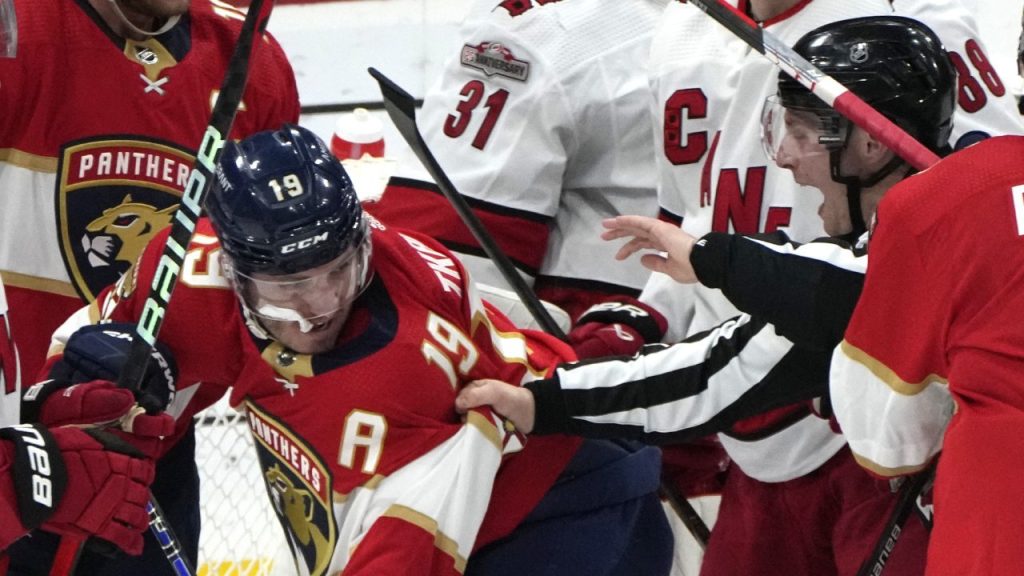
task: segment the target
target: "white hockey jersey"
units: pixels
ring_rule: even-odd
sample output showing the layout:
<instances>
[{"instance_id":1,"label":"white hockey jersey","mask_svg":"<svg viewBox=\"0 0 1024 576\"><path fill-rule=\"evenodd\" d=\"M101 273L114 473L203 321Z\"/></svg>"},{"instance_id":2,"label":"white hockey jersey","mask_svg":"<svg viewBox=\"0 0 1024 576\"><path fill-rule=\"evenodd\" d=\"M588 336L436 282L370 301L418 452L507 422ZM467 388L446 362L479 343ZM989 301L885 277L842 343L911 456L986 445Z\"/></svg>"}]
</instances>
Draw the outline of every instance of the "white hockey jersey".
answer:
<instances>
[{"instance_id":1,"label":"white hockey jersey","mask_svg":"<svg viewBox=\"0 0 1024 576\"><path fill-rule=\"evenodd\" d=\"M651 85L655 95L656 146L659 166L659 201L664 214L682 220L684 229L697 236L713 231L750 234L781 229L798 242L825 235L816 211L821 202L820 191L796 185L788 171L775 167L760 147L760 112L765 98L775 92L778 69L761 55L692 6L672 2L652 44ZM896 13L920 19L934 28L950 51L960 76L952 145L964 145L986 135L1022 130L1020 119L1004 86L986 57L972 18L959 0L924 1L897 0ZM722 444L748 475L764 481L784 481L814 470L841 448L845 440L831 432L823 421L808 416L757 441L741 441L722 434ZM690 333L708 329L738 313L717 290L681 286L663 275L654 274L640 298L666 315L670 325L665 341L677 341ZM813 28L835 20L893 12L889 1L840 2L831 0L807 0L763 24L764 28L790 46ZM784 452L782 446L791 457L784 463L774 455ZM747 0L730 2L746 11Z\"/></svg>"},{"instance_id":2,"label":"white hockey jersey","mask_svg":"<svg viewBox=\"0 0 1024 576\"><path fill-rule=\"evenodd\" d=\"M697 236L713 231L751 234L781 229L798 242L825 235L816 211L821 199L818 190L798 186L787 171L773 165L760 147L760 113L765 99L776 92L778 69L759 53L690 4L671 3L652 44L651 85L655 98L656 146L659 170L659 202L664 214L682 219L685 230ZM831 432L827 422L808 414L758 440L737 440L723 433L718 436L731 457L749 476L769 483L797 478L819 467L845 445L842 437ZM677 341L694 332L710 328L739 313L717 290L679 285L666 276L653 275L640 298L664 314L670 323L666 341ZM790 46L810 30L829 22L861 16L892 13L887 0L867 0L855 3L830 0L809 0L762 24L765 29Z\"/></svg>"},{"instance_id":3,"label":"white hockey jersey","mask_svg":"<svg viewBox=\"0 0 1024 576\"><path fill-rule=\"evenodd\" d=\"M537 294L573 312L588 307L586 290L637 296L648 275L638 262L619 263L614 260L616 246L600 240L601 219L620 214L656 215L656 181L646 68L651 38L668 0L574 0L570 2L522 2L477 0L462 27L460 52L447 62L441 78L427 93L419 116L421 132L446 174L470 203L503 250L527 276L535 277ZM460 254L478 281L499 286L508 286L437 192L412 191L393 182L372 212L387 223L426 232Z\"/></svg>"}]
</instances>

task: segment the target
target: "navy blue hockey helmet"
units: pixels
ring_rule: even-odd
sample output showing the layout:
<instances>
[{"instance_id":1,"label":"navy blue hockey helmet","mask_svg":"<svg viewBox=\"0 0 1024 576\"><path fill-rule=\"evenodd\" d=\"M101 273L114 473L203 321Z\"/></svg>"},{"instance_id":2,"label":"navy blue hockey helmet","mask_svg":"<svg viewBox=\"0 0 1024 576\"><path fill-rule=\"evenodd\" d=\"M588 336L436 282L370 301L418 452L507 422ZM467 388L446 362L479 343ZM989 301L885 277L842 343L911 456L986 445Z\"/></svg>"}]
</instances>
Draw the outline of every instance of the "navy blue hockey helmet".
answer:
<instances>
[{"instance_id":1,"label":"navy blue hockey helmet","mask_svg":"<svg viewBox=\"0 0 1024 576\"><path fill-rule=\"evenodd\" d=\"M218 166L215 181L205 203L205 208L223 248L235 270L244 274L294 274L328 263L349 250L360 246L368 237L366 220L349 176L321 139L306 128L286 124L281 130L261 132L239 142L227 142Z\"/></svg>"}]
</instances>

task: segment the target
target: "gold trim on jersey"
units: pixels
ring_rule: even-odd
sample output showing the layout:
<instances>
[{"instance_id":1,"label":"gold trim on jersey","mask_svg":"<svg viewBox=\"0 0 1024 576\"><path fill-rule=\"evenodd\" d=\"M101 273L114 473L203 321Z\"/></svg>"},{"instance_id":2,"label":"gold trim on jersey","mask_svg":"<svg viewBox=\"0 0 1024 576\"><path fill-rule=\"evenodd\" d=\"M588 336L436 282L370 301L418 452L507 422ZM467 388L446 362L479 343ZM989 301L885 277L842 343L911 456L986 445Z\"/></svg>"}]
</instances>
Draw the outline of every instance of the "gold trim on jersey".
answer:
<instances>
[{"instance_id":1,"label":"gold trim on jersey","mask_svg":"<svg viewBox=\"0 0 1024 576\"><path fill-rule=\"evenodd\" d=\"M500 453L502 450L502 437L495 423L479 412L471 411L466 414L466 424L477 429Z\"/></svg>"},{"instance_id":2,"label":"gold trim on jersey","mask_svg":"<svg viewBox=\"0 0 1024 576\"><path fill-rule=\"evenodd\" d=\"M296 376L314 377L310 355L296 353L286 349L280 342L272 341L261 353L262 358L273 368L276 373L294 383Z\"/></svg>"},{"instance_id":3,"label":"gold trim on jersey","mask_svg":"<svg viewBox=\"0 0 1024 576\"><path fill-rule=\"evenodd\" d=\"M15 287L79 299L78 294L70 283L58 280L37 277L5 270L0 272L4 284L9 287Z\"/></svg>"},{"instance_id":4,"label":"gold trim on jersey","mask_svg":"<svg viewBox=\"0 0 1024 576\"><path fill-rule=\"evenodd\" d=\"M353 493L359 490L366 490L375 491L383 481L387 479L387 475L376 474L360 486L356 486L350 493L343 493L336 490L333 491L333 498L335 503L338 504L346 502Z\"/></svg>"},{"instance_id":5,"label":"gold trim on jersey","mask_svg":"<svg viewBox=\"0 0 1024 576\"><path fill-rule=\"evenodd\" d=\"M435 547L447 555L453 558L455 569L460 573L464 573L466 566L467 560L458 553L458 543L440 530L436 520L420 512L405 506L396 504L391 506L383 513L382 517L396 518L416 526L428 533L434 534Z\"/></svg>"},{"instance_id":6,"label":"gold trim on jersey","mask_svg":"<svg viewBox=\"0 0 1024 576\"><path fill-rule=\"evenodd\" d=\"M864 351L851 344L844 339L840 345L842 352L853 361L862 365L870 371L874 377L888 385L894 392L908 396L913 396L925 390L928 384L946 384L947 380L933 373L926 375L920 382L909 382L904 380L890 368Z\"/></svg>"},{"instance_id":7,"label":"gold trim on jersey","mask_svg":"<svg viewBox=\"0 0 1024 576\"><path fill-rule=\"evenodd\" d=\"M860 466L870 471L879 476L886 477L894 477L908 475L916 473L924 469L927 465L927 463L919 465L907 466L891 468L880 465L873 461L853 453L853 455L856 461Z\"/></svg>"},{"instance_id":8,"label":"gold trim on jersey","mask_svg":"<svg viewBox=\"0 0 1024 576\"><path fill-rule=\"evenodd\" d=\"M37 155L11 148L0 149L0 161L6 162L12 165L38 172L56 173L58 164L57 158Z\"/></svg>"},{"instance_id":9,"label":"gold trim on jersey","mask_svg":"<svg viewBox=\"0 0 1024 576\"><path fill-rule=\"evenodd\" d=\"M153 37L142 40L125 39L124 54L128 59L142 66L145 72L145 76L151 81L156 81L162 71L176 65L177 61L165 47Z\"/></svg>"},{"instance_id":10,"label":"gold trim on jersey","mask_svg":"<svg viewBox=\"0 0 1024 576\"><path fill-rule=\"evenodd\" d=\"M486 328L490 337L495 352L508 364L519 364L525 367L530 374L537 378L543 378L547 373L546 368L535 367L529 360L530 349L526 338L521 332L507 332L497 329L491 322L485 311L481 310L476 310L471 320L471 336L475 337L476 331L482 326ZM511 343L512 347L520 348L521 355L510 355L501 343Z\"/></svg>"}]
</instances>

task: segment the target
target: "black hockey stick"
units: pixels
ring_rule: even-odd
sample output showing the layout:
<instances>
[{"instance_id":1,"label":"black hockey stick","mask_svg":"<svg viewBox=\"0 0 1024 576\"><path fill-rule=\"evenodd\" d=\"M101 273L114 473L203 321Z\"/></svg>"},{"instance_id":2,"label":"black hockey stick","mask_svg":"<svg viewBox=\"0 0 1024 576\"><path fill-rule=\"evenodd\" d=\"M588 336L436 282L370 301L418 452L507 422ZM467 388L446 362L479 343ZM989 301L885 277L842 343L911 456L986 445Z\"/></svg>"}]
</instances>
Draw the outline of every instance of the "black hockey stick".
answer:
<instances>
[{"instance_id":1,"label":"black hockey stick","mask_svg":"<svg viewBox=\"0 0 1024 576\"><path fill-rule=\"evenodd\" d=\"M532 316L545 331L563 341L568 339L519 274L514 265L504 253L474 213L466 201L451 182L428 148L416 124L415 113L415 99L400 87L374 68L369 68L369 72L380 84L386 111L401 135L433 178L438 187L451 204L469 230L525 305Z\"/></svg>"},{"instance_id":2,"label":"black hockey stick","mask_svg":"<svg viewBox=\"0 0 1024 576\"><path fill-rule=\"evenodd\" d=\"M125 366L117 382L118 386L135 391L139 389L148 364L185 256L185 251L191 240L199 217L203 200L213 181L217 160L229 134L247 83L251 58L259 42L255 41L265 29L273 7L273 0L253 0L248 9L207 127L196 155L196 159L171 225L171 229L140 317ZM179 541L156 501L151 498L147 506L150 529L176 574L180 576L191 576L197 573L184 555ZM68 573L73 572L73 563Z\"/></svg>"},{"instance_id":3,"label":"black hockey stick","mask_svg":"<svg viewBox=\"0 0 1024 576\"><path fill-rule=\"evenodd\" d=\"M919 497L928 487L933 480L937 456L929 466L915 475L904 479L899 491L899 495L878 541L875 547L857 572L857 576L878 576L883 573L887 562Z\"/></svg>"},{"instance_id":4,"label":"black hockey stick","mask_svg":"<svg viewBox=\"0 0 1024 576\"><path fill-rule=\"evenodd\" d=\"M853 93L842 84L813 65L772 34L762 28L745 14L720 0L677 0L685 4L691 4L707 14L755 50L762 54L788 75L805 87L832 108L876 138L911 165L920 171L939 161L938 156Z\"/></svg>"},{"instance_id":5,"label":"black hockey stick","mask_svg":"<svg viewBox=\"0 0 1024 576\"><path fill-rule=\"evenodd\" d=\"M438 187L453 206L458 214L532 315L544 331L566 342L567 337L517 271L514 265L502 251L493 238L452 183L429 150L417 126L415 115L416 102L412 96L376 69L370 67L369 72L380 85L386 111L399 132L433 178ZM710 531L690 503L671 486L662 481L661 491L700 546L705 549Z\"/></svg>"}]
</instances>

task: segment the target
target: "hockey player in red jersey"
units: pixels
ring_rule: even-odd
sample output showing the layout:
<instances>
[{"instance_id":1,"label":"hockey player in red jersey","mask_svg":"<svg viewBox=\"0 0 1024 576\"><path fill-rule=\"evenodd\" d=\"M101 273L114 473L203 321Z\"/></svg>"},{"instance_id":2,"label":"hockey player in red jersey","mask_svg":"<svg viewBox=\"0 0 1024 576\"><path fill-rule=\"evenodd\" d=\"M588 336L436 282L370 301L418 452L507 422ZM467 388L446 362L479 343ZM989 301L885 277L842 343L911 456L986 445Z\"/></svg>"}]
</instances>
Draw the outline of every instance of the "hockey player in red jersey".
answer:
<instances>
[{"instance_id":1,"label":"hockey player in red jersey","mask_svg":"<svg viewBox=\"0 0 1024 576\"><path fill-rule=\"evenodd\" d=\"M419 116L424 139L454 185L467 200L500 247L542 300L558 305L580 329L564 328L579 357L595 356L593 341L619 343L619 333L635 344L664 332L664 322L635 301L649 273L635 261L613 265L614 247L592 233L602 219L620 214L657 214L654 131L646 66L654 33L669 1L663 0L574 0L570 2L526 2L473 0L460 30L460 42L426 95ZM438 189L404 166L401 178L394 178L372 210L386 221L430 235L457 254L479 283L507 288L507 284ZM715 441L673 449L665 470L668 481L689 496L718 491L727 459ZM641 320L594 333L602 320L625 315ZM583 312L611 298L616 304L597 308L582 318Z\"/></svg>"},{"instance_id":2,"label":"hockey player in red jersey","mask_svg":"<svg viewBox=\"0 0 1024 576\"><path fill-rule=\"evenodd\" d=\"M745 313L671 347L650 347L635 358L575 364L559 368L554 378L527 383L526 390L486 382L466 389L460 397L464 407L491 402L523 430L637 438L663 442L686 439L700 432L731 430L736 421L780 405L810 412L811 406L798 397L827 396L829 361L859 296L866 259L861 233L880 199L912 169L877 140L836 113L794 80L781 74L777 94L765 101L763 118L766 149L779 166L792 171L797 181L822 191L819 215L831 237L800 245L782 233L748 236L709 233L699 240L667 222L633 216L609 219L606 239L633 238L618 255L624 258L645 247L667 254L644 256L645 265L686 284L698 281L719 291ZM864 475L845 448L806 478L780 483L759 483L730 472L720 516L731 520L713 532L702 573L813 574L856 574L881 535L884 520L895 501L887 482ZM914 20L890 16L847 20L819 27L796 42L794 50L837 80L938 154L947 150L956 84L953 65L932 31ZM925 534L922 523L913 518L903 529L900 544L888 559L887 573L918 574L923 570ZM809 439L790 435L791 446L770 455L780 461L791 457ZM769 528L788 516L806 538Z\"/></svg>"},{"instance_id":3,"label":"hockey player in red jersey","mask_svg":"<svg viewBox=\"0 0 1024 576\"><path fill-rule=\"evenodd\" d=\"M232 401L245 407L269 494L292 546L300 574L565 574L577 569L596 574L666 574L671 560L671 538L657 496L658 456L605 442L585 442L555 437L521 446L500 420L485 410L461 420L454 410L454 394L467 381L487 374L520 383L543 375L552 363L572 358L571 349L543 334L519 331L480 299L463 267L448 251L423 235L391 228L362 211L346 173L321 140L303 128L290 126L227 145L206 207L210 221L201 220L159 338L175 356L181 382L198 384L177 389L179 425L234 385ZM119 323L136 321L155 270L165 236L159 234L146 250L135 271L99 298L91 310ZM61 327L61 340L90 315L87 309Z\"/></svg>"},{"instance_id":4,"label":"hockey player in red jersey","mask_svg":"<svg viewBox=\"0 0 1024 576\"><path fill-rule=\"evenodd\" d=\"M223 2L207 0L10 0L14 41L0 63L0 265L11 308L10 321L19 343L22 379L31 383L41 368L53 331L71 314L125 272L151 236L168 223L178 203L240 29L244 13ZM298 99L293 72L277 42L268 36L252 61L250 80L230 136L236 138L298 120ZM176 503L165 510L189 557L196 560L199 527L198 482L189 439L160 463L155 490L159 501ZM117 562L85 551L79 570L99 575L171 574L155 539L147 536L144 558ZM53 552L44 533L17 543L11 550L13 574L46 574Z\"/></svg>"},{"instance_id":5,"label":"hockey player in red jersey","mask_svg":"<svg viewBox=\"0 0 1024 576\"><path fill-rule=\"evenodd\" d=\"M871 259L864 290L842 343L833 356L831 392L835 414L859 462L878 475L899 475L921 469L941 450L934 485L934 521L926 572L930 576L972 576L1019 573L1024 560L1022 547L1024 499L1019 488L1024 459L1020 431L1024 425L1024 403L1021 392L1024 369L1024 335L1020 323L1024 310L1024 138L1009 136L987 140L957 153L895 187L880 203L871 240Z\"/></svg>"}]
</instances>

